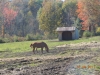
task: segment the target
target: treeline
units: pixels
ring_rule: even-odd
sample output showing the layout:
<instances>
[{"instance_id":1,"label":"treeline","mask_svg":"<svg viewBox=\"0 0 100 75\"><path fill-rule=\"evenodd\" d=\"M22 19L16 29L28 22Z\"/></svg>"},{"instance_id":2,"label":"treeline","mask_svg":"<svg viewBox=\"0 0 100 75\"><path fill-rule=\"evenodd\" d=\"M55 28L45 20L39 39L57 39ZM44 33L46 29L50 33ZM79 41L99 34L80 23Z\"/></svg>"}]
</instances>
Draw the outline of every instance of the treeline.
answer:
<instances>
[{"instance_id":1,"label":"treeline","mask_svg":"<svg viewBox=\"0 0 100 75\"><path fill-rule=\"evenodd\" d=\"M61 0L11 0L9 3L9 0L1 0L0 3L0 36L4 38L8 36L12 36L25 37L29 40L30 39L49 39L56 38L57 36L57 32L55 31L57 27L68 26L74 26L78 28L80 32L80 37L82 37L83 33L83 31L85 31L84 36L89 36L98 35L100 34L100 30L99 26L100 26L99 20L100 12L100 1L98 0L65 0L64 2Z\"/></svg>"}]
</instances>

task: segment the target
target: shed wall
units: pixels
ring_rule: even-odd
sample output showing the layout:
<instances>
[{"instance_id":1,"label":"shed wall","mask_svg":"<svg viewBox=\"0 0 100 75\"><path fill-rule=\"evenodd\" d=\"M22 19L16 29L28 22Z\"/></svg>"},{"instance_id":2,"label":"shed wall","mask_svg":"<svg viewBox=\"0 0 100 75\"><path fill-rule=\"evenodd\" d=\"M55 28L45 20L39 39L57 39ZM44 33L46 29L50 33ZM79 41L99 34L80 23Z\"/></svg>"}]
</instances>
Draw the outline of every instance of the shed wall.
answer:
<instances>
[{"instance_id":1,"label":"shed wall","mask_svg":"<svg viewBox=\"0 0 100 75\"><path fill-rule=\"evenodd\" d=\"M75 30L72 35L73 40L78 39L79 39L79 33L78 29L75 29Z\"/></svg>"},{"instance_id":2,"label":"shed wall","mask_svg":"<svg viewBox=\"0 0 100 75\"><path fill-rule=\"evenodd\" d=\"M72 39L72 40L79 39L79 32L77 28L74 31L58 31L58 38L60 42L61 40L71 40ZM70 32L71 33L71 38L69 39L69 33L68 32ZM68 36L68 38L65 39L65 37L67 37ZM65 32L67 32L65 33ZM64 32L64 33L63 32ZM67 34L66 34L67 33ZM64 35L65 35L65 36Z\"/></svg>"}]
</instances>

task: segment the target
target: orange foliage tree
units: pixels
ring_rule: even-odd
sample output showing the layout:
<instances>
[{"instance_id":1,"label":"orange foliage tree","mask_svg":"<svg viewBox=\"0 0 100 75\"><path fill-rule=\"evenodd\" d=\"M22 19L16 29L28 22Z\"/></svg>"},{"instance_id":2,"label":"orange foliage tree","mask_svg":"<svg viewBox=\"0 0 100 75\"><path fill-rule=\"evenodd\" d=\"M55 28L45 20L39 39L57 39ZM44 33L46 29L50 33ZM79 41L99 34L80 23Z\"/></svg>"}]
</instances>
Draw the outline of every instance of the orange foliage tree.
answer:
<instances>
[{"instance_id":1,"label":"orange foliage tree","mask_svg":"<svg viewBox=\"0 0 100 75\"><path fill-rule=\"evenodd\" d=\"M79 0L77 6L78 8L76 12L78 13L78 17L82 20L82 30L90 30L91 32L95 29L95 25L96 25L98 20L97 19L99 18L97 18L100 12L100 10L98 10L100 6L100 4L99 0Z\"/></svg>"},{"instance_id":2,"label":"orange foliage tree","mask_svg":"<svg viewBox=\"0 0 100 75\"><path fill-rule=\"evenodd\" d=\"M87 30L89 25L88 20L88 15L87 13L86 15L87 11L84 6L84 2L80 1L79 1L77 5L78 7L77 11L78 15L78 16L82 21L82 30Z\"/></svg>"}]
</instances>

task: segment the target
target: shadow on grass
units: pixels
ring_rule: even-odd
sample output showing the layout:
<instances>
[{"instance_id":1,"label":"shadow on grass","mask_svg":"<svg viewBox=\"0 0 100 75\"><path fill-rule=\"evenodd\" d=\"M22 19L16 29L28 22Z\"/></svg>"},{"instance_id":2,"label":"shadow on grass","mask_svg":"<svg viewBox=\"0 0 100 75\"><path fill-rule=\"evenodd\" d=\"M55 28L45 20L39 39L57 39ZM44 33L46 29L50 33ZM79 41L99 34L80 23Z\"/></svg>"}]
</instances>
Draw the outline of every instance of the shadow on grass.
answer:
<instances>
[{"instance_id":1,"label":"shadow on grass","mask_svg":"<svg viewBox=\"0 0 100 75\"><path fill-rule=\"evenodd\" d=\"M9 51L5 50L7 51L0 51L0 53L11 52L9 49Z\"/></svg>"}]
</instances>

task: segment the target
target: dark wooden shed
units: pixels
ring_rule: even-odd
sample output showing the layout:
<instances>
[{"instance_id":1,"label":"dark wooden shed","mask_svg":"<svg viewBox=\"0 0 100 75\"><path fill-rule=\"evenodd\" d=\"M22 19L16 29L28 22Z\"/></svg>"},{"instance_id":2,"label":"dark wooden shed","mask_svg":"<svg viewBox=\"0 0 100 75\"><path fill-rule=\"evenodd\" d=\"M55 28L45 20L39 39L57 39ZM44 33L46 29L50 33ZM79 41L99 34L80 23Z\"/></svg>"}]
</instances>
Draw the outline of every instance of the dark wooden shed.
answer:
<instances>
[{"instance_id":1,"label":"dark wooden shed","mask_svg":"<svg viewBox=\"0 0 100 75\"><path fill-rule=\"evenodd\" d=\"M79 33L77 28L75 27L57 27L56 31L57 31L59 36L58 37L59 41L64 40L74 40L79 38Z\"/></svg>"}]
</instances>

